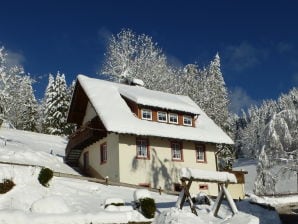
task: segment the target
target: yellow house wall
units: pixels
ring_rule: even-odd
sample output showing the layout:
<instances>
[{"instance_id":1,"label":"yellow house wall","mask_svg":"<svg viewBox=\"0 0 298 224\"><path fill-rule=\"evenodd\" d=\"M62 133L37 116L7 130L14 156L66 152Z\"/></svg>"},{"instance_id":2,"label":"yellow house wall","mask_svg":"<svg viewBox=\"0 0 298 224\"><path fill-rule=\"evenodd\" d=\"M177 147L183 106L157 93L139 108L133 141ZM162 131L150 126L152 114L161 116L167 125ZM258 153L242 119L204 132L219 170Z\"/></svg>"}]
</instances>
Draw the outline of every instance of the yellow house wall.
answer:
<instances>
[{"instance_id":1,"label":"yellow house wall","mask_svg":"<svg viewBox=\"0 0 298 224\"><path fill-rule=\"evenodd\" d=\"M111 181L119 182L119 144L118 146L119 137L117 134L111 133L112 134L108 134L108 136L93 144L84 149L80 157L79 162L80 166L84 168L84 153L89 152L89 167L86 172L92 176L100 178L103 177L104 179L107 175ZM100 145L104 143L107 143L107 162L102 164L101 165L100 150Z\"/></svg>"},{"instance_id":2,"label":"yellow house wall","mask_svg":"<svg viewBox=\"0 0 298 224\"><path fill-rule=\"evenodd\" d=\"M148 137L149 142L150 160L140 159L136 159L136 136L130 135L125 135L121 134L119 137L119 155L120 159L119 164L120 178L120 182L129 183L139 185L137 184L149 183L152 188L160 188L173 191L174 183L180 183L179 172L182 167L187 167L205 170L216 170L215 159L215 144L205 144L206 150L207 163L200 163L196 162L196 158L195 143L190 141L183 141L183 156L184 160L183 162L177 161L172 161L171 147L171 143L168 139L156 137ZM208 190L202 191L210 195L217 195L218 190L217 185L218 184L208 183ZM193 182L190 192L195 194L199 192L199 184L203 183Z\"/></svg>"}]
</instances>

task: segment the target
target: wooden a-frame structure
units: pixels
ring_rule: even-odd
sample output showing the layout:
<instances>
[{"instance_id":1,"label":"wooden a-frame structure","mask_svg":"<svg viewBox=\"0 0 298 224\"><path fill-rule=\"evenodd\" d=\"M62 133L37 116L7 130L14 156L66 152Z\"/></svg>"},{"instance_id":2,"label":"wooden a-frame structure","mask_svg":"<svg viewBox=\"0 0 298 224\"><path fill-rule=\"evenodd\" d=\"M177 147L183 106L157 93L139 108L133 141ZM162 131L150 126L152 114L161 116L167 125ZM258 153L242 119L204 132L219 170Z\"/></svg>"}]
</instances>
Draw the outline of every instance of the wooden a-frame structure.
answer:
<instances>
[{"instance_id":1,"label":"wooden a-frame structure","mask_svg":"<svg viewBox=\"0 0 298 224\"><path fill-rule=\"evenodd\" d=\"M213 171L214 175L214 177L210 179L206 178L207 177L202 178L198 177L183 177L181 178L182 186L182 190L179 195L178 199L176 203L176 207L182 209L183 206L186 200L187 199L190 206L192 212L196 215L198 215L193 202L192 201L189 190L193 181L198 182L205 182L218 183L219 185L220 190L215 202L211 210L214 216L217 216L220 207L225 196L231 209L235 216L238 212L236 205L233 200L231 195L227 189L228 184L233 183L235 183L235 181L228 179L223 180L222 178L216 178L217 174L221 174L225 172L219 172ZM235 175L233 174L227 174L230 175Z\"/></svg>"}]
</instances>

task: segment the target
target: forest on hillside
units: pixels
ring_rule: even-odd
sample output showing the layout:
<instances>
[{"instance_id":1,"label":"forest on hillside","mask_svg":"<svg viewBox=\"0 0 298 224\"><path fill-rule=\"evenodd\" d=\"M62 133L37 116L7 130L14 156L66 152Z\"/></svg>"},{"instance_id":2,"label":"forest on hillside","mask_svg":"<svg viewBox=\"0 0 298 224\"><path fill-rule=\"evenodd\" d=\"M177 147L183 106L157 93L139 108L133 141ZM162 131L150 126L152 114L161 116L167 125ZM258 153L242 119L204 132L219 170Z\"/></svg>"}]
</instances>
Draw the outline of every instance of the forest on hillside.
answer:
<instances>
[{"instance_id":1,"label":"forest on hillside","mask_svg":"<svg viewBox=\"0 0 298 224\"><path fill-rule=\"evenodd\" d=\"M247 110L242 110L242 114L238 115L229 111L230 98L228 89L225 83L221 68L220 55L217 53L207 66L201 67L196 63L191 63L180 67L170 64L162 50L148 35L135 33L129 29L124 29L117 34L110 36L99 74L106 79L117 82L126 79L137 78L143 80L146 88L183 95L187 95L195 101L207 114L218 125L234 140L235 146L226 145L218 146L220 150L220 169L228 169L232 167L233 160L240 157L252 158L258 160L258 175L256 180L255 191L260 194L267 192L275 192L275 185L277 180L288 175L297 175L298 137L298 91L295 87L287 93L281 94L278 99L265 100L259 105L253 105ZM75 126L66 122L69 107L74 87L74 81L68 86L65 80L65 74L58 72L54 75L49 73L48 85L45 90L43 99L39 101L36 100L32 86L34 82L30 74L25 72L23 67L7 63L7 52L4 47L0 47L0 120L8 122L18 129L50 134L67 136L75 130ZM281 167L277 171L272 168Z\"/></svg>"}]
</instances>

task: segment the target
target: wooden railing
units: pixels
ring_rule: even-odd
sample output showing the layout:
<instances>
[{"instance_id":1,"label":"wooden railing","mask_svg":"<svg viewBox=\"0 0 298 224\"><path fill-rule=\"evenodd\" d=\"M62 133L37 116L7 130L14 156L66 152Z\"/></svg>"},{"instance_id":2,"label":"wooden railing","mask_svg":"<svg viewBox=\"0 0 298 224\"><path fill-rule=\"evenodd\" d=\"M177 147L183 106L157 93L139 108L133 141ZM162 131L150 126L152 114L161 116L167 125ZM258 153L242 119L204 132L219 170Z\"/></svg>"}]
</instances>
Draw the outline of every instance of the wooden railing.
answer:
<instances>
[{"instance_id":1,"label":"wooden railing","mask_svg":"<svg viewBox=\"0 0 298 224\"><path fill-rule=\"evenodd\" d=\"M83 148L84 146L84 142L88 141L90 139L95 137L95 134L93 130L88 128L89 127L85 127L79 129L69 137L69 141L66 148L66 152L65 155L68 155L71 150L71 149L76 148Z\"/></svg>"}]
</instances>

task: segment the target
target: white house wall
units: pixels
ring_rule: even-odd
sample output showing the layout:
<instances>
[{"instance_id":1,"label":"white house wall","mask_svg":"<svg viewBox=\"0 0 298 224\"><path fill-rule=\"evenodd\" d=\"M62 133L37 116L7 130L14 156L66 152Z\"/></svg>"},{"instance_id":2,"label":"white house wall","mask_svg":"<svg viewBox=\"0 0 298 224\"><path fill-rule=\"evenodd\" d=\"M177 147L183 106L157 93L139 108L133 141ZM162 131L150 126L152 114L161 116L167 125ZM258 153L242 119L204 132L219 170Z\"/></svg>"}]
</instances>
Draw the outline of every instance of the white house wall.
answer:
<instances>
[{"instance_id":1,"label":"white house wall","mask_svg":"<svg viewBox=\"0 0 298 224\"><path fill-rule=\"evenodd\" d=\"M185 167L207 170L216 170L215 159L215 144L206 144L206 151L207 163L198 163L196 160L195 142L187 141L183 141L183 156L184 160L183 162L177 161L172 161L172 157L169 139L156 137L149 137L150 160L142 159L136 159L136 136L132 135L123 135L123 134L119 136L119 148L120 164L119 168L120 174L120 182L135 184L137 185L142 184L149 184L153 188L157 188L161 187L163 189L170 190L174 190L174 183L180 183L179 176L180 168ZM217 195L218 190L216 185L218 184L208 183L208 190L203 191L210 195ZM193 193L198 193L199 185L204 183L193 182L192 186L190 190Z\"/></svg>"},{"instance_id":2,"label":"white house wall","mask_svg":"<svg viewBox=\"0 0 298 224\"><path fill-rule=\"evenodd\" d=\"M80 157L79 162L81 167L84 167L84 153L89 152L89 167L86 171L91 175L97 177L101 177L105 178L107 175L111 181L114 181L119 182L119 146L118 144L119 138L117 134L110 133L106 138L104 138L97 142L85 148ZM107 162L102 164L101 165L100 150L100 146L105 143L107 144Z\"/></svg>"}]
</instances>

